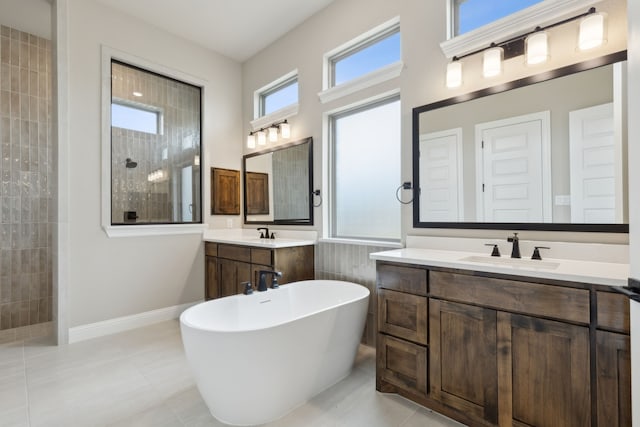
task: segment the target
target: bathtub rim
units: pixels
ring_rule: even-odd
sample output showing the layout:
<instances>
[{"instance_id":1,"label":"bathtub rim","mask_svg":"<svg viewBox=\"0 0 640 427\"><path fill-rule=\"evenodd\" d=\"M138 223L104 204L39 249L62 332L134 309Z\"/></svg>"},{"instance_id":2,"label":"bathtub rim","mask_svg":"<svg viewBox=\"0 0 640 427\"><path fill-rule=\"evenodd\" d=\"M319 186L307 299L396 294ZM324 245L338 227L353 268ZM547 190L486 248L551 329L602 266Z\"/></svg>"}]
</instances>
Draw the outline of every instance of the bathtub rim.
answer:
<instances>
[{"instance_id":1,"label":"bathtub rim","mask_svg":"<svg viewBox=\"0 0 640 427\"><path fill-rule=\"evenodd\" d=\"M283 326L293 322L298 321L317 314L334 309L366 299L370 297L371 291L365 286L355 282L338 280L320 279L312 279L288 283L282 286L290 286L299 283L321 282L338 283L345 285L356 286L362 289L363 294L352 299L328 306L320 310L311 311L300 316L266 326L260 327L241 329L231 329L225 330L202 327L186 320L188 313L201 305L217 301L226 298L241 298L252 297L256 298L261 295L265 296L269 295L268 292L277 292L283 290L283 288L271 289L265 292L255 293L248 295L238 294L211 300L202 302L188 308L181 313L179 320L181 325L193 329L200 331L223 334L240 334L261 331Z\"/></svg>"}]
</instances>

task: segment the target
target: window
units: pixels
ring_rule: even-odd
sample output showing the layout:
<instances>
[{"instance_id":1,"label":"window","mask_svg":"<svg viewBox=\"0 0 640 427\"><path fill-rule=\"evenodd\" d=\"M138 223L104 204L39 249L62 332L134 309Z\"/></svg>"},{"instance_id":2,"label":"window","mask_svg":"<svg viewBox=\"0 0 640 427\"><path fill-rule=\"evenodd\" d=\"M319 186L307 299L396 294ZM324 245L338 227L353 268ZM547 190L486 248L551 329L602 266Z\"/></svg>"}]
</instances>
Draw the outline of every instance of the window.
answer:
<instances>
[{"instance_id":1,"label":"window","mask_svg":"<svg viewBox=\"0 0 640 427\"><path fill-rule=\"evenodd\" d=\"M160 120L160 112L154 111L135 105L130 105L125 101L119 101L114 99L112 103L111 110L112 126L146 133L157 134L161 131Z\"/></svg>"},{"instance_id":2,"label":"window","mask_svg":"<svg viewBox=\"0 0 640 427\"><path fill-rule=\"evenodd\" d=\"M298 103L298 80L296 75L265 90L260 93L260 117L270 114L285 107Z\"/></svg>"},{"instance_id":3,"label":"window","mask_svg":"<svg viewBox=\"0 0 640 427\"><path fill-rule=\"evenodd\" d=\"M201 88L181 81L111 59L111 225L182 224L202 223L201 212Z\"/></svg>"},{"instance_id":4,"label":"window","mask_svg":"<svg viewBox=\"0 0 640 427\"><path fill-rule=\"evenodd\" d=\"M453 20L454 36L460 35L488 24L538 3L544 0L451 0L453 9Z\"/></svg>"},{"instance_id":5,"label":"window","mask_svg":"<svg viewBox=\"0 0 640 427\"><path fill-rule=\"evenodd\" d=\"M331 177L332 181L331 230L331 237L387 241L399 241L401 237L401 207L395 197L397 184L400 180L401 125L400 96L395 96L330 116L331 136Z\"/></svg>"},{"instance_id":6,"label":"window","mask_svg":"<svg viewBox=\"0 0 640 427\"><path fill-rule=\"evenodd\" d=\"M399 23L396 24L363 40L357 42L329 58L330 70L330 87L339 85L401 60L400 37L400 30Z\"/></svg>"}]
</instances>

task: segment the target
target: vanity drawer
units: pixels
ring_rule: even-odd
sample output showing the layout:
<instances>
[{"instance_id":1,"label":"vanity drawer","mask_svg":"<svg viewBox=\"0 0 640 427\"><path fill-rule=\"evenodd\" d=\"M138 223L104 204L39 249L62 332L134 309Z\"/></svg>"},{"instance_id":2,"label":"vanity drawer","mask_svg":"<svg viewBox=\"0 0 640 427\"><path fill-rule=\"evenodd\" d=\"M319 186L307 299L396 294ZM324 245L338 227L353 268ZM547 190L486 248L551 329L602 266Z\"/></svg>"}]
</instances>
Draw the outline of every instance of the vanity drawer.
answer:
<instances>
[{"instance_id":1,"label":"vanity drawer","mask_svg":"<svg viewBox=\"0 0 640 427\"><path fill-rule=\"evenodd\" d=\"M233 245L220 244L218 247L218 257L224 258L237 261L250 262L250 247L237 246Z\"/></svg>"},{"instance_id":2,"label":"vanity drawer","mask_svg":"<svg viewBox=\"0 0 640 427\"><path fill-rule=\"evenodd\" d=\"M430 296L489 307L494 309L557 319L586 324L590 322L589 290L516 281L459 274L455 273L431 271L429 279Z\"/></svg>"},{"instance_id":3,"label":"vanity drawer","mask_svg":"<svg viewBox=\"0 0 640 427\"><path fill-rule=\"evenodd\" d=\"M380 288L392 289L404 292L421 295L427 295L427 271L423 269L385 264L379 264L377 268L377 286Z\"/></svg>"},{"instance_id":4,"label":"vanity drawer","mask_svg":"<svg viewBox=\"0 0 640 427\"><path fill-rule=\"evenodd\" d=\"M597 328L604 329L630 334L630 313L629 300L627 296L617 293L597 291Z\"/></svg>"},{"instance_id":5,"label":"vanity drawer","mask_svg":"<svg viewBox=\"0 0 640 427\"><path fill-rule=\"evenodd\" d=\"M255 248L251 248L251 263L263 265L267 266L271 266L273 264L272 259L272 253L271 249Z\"/></svg>"},{"instance_id":6,"label":"vanity drawer","mask_svg":"<svg viewBox=\"0 0 640 427\"><path fill-rule=\"evenodd\" d=\"M217 255L217 250L218 246L216 243L206 242L205 243L205 256L211 256L216 257Z\"/></svg>"},{"instance_id":7,"label":"vanity drawer","mask_svg":"<svg viewBox=\"0 0 640 427\"><path fill-rule=\"evenodd\" d=\"M378 289L378 330L392 335L425 345L427 344L428 318L428 306L426 297L419 296L383 289Z\"/></svg>"},{"instance_id":8,"label":"vanity drawer","mask_svg":"<svg viewBox=\"0 0 640 427\"><path fill-rule=\"evenodd\" d=\"M428 366L427 361L428 356L426 347L414 344L382 334L378 334L377 341L377 374L379 378L402 389L426 397L428 388L427 375Z\"/></svg>"}]
</instances>

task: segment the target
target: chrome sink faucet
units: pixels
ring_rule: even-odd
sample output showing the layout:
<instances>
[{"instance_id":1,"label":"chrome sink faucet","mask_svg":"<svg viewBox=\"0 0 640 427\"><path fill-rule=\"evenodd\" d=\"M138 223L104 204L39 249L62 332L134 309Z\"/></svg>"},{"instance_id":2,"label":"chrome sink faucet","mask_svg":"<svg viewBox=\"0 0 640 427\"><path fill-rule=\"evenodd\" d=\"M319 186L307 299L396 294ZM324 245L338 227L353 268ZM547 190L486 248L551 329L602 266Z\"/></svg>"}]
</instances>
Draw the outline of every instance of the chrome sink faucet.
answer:
<instances>
[{"instance_id":1,"label":"chrome sink faucet","mask_svg":"<svg viewBox=\"0 0 640 427\"><path fill-rule=\"evenodd\" d=\"M512 249L511 258L521 258L519 246L519 242L518 233L514 233L514 236L507 239L508 242L512 242L513 244Z\"/></svg>"}]
</instances>

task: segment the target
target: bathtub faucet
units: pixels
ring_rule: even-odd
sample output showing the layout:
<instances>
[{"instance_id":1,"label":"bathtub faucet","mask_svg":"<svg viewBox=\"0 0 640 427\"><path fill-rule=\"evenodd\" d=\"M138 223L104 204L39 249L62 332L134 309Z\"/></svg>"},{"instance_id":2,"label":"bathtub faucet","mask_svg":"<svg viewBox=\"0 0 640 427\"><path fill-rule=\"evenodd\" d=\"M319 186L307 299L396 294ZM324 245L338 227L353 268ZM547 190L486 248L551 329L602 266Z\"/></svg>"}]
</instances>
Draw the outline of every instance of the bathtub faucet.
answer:
<instances>
[{"instance_id":1,"label":"bathtub faucet","mask_svg":"<svg viewBox=\"0 0 640 427\"><path fill-rule=\"evenodd\" d=\"M260 292L267 291L266 278L267 273L272 275L271 289L272 288L274 289L279 287L277 277L282 277L282 273L278 271L260 270L259 273L259 279L258 286L257 290Z\"/></svg>"}]
</instances>

